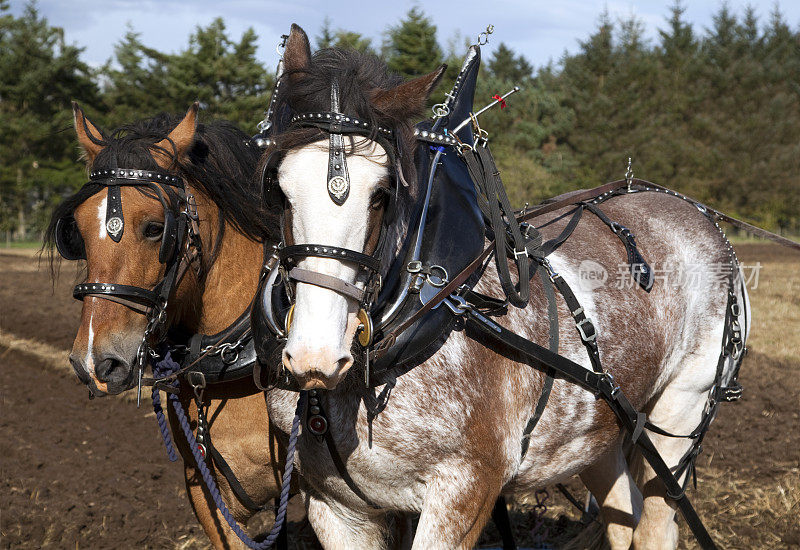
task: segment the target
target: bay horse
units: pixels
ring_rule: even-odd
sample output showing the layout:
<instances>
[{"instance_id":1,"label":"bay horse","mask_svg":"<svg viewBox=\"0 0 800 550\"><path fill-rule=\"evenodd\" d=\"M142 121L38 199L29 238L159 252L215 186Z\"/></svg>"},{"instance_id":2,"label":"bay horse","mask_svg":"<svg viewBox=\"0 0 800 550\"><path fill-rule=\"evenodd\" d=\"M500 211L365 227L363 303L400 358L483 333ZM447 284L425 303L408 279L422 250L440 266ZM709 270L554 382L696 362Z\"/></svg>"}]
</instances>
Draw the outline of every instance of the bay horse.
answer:
<instances>
[{"instance_id":1,"label":"bay horse","mask_svg":"<svg viewBox=\"0 0 800 550\"><path fill-rule=\"evenodd\" d=\"M186 267L169 296L164 331L172 335L214 335L226 329L248 311L255 292L263 256L264 239L273 238L277 222L260 209L260 189L253 177L259 154L242 131L226 121L198 124L196 103L182 119L164 114L120 127L110 134L102 131L74 104L74 124L92 181L55 208L46 238L51 252L56 245L71 258L86 258L86 285L112 283L148 290L158 286L171 266L168 255ZM253 502L260 508L280 493L279 471L283 458L270 431L263 394L249 377L208 385L204 390L205 413L215 449L221 454ZM132 291L123 297L83 294L81 321L69 359L78 376L94 396L120 393L136 385L135 364L148 319ZM214 504L200 476L171 406L167 411L183 462L187 493L196 516L215 549L243 547ZM196 202L197 240L169 253L168 246L177 247L168 218L182 215L166 180L170 173L182 180ZM256 511L239 500L215 460L209 461L227 506L237 521L244 524ZM150 178L118 187L91 185L97 174L124 168L151 171ZM192 388L183 382L179 397L195 429L199 418ZM201 250L190 262L190 246ZM68 220L72 227L59 227L59 220ZM115 200L119 212L108 205Z\"/></svg>"},{"instance_id":2,"label":"bay horse","mask_svg":"<svg viewBox=\"0 0 800 550\"><path fill-rule=\"evenodd\" d=\"M267 171L274 162L275 204L283 209L284 237L298 272L285 278L293 306L286 321L286 340L275 372L278 379L290 372L296 388L313 394L311 403L326 410L327 425L309 423L297 442L297 466L305 482L302 489L309 520L325 548L382 548L386 545L385 516L390 511L421 514L412 548L472 548L500 495L523 500L539 489L578 474L598 501L611 548L676 548L678 539L674 505L652 469L637 452L626 462L623 430L608 405L588 390L556 376L550 400L529 439L529 452L521 456L521 441L545 385L545 373L501 345L484 346L458 326L427 360L377 390L389 400L376 416L373 389L367 389L354 348L366 324L360 303L371 269L384 276L406 241L413 211L424 192L413 172L416 144L412 125L444 71L443 67L406 83L389 73L381 61L350 51L327 49L312 54L306 33L294 24L284 53L285 75L278 103L294 116L262 160ZM695 205L669 193L643 192L613 197L601 205L606 216L635 232L639 251L658 272L653 290L607 284L588 289L581 286L582 261L612 275L626 259L618 237L597 217L585 216L565 243L548 257L552 269L572 287L586 317L593 320L603 364L632 404L655 425L672 434L690 434L702 420L714 385L726 317L728 288L720 268L731 270L738 303L748 303L733 251L723 234ZM534 342L548 342L549 327L544 280L532 279L527 307L513 308L493 321ZM591 371L592 367L570 309L558 301L559 354ZM268 392L269 417L285 435L290 430L298 394L280 387ZM649 434L667 465L675 466L692 444L689 439ZM546 240L559 235L565 225L566 206L534 220ZM495 263L489 263L474 289L489 296L503 296ZM340 139L337 113L351 126L364 124L348 145ZM694 275L688 284L671 284L669 273ZM721 363L725 383L733 378L734 361ZM735 311L736 321L749 328L744 307ZM417 154L435 155L426 147ZM461 236L451 235L456 248ZM392 132L394 141L381 137Z\"/></svg>"}]
</instances>

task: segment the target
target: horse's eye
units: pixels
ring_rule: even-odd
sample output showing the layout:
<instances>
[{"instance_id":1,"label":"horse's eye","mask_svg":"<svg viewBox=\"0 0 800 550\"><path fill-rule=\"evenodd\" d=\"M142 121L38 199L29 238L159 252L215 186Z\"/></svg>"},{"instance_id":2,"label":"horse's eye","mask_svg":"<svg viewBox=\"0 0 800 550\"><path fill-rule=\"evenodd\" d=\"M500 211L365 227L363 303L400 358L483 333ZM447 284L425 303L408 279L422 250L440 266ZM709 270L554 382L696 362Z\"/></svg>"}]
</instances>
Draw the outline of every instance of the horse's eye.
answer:
<instances>
[{"instance_id":1,"label":"horse's eye","mask_svg":"<svg viewBox=\"0 0 800 550\"><path fill-rule=\"evenodd\" d=\"M161 239L163 234L164 226L163 222L148 222L144 228L143 234L146 239L155 241Z\"/></svg>"}]
</instances>

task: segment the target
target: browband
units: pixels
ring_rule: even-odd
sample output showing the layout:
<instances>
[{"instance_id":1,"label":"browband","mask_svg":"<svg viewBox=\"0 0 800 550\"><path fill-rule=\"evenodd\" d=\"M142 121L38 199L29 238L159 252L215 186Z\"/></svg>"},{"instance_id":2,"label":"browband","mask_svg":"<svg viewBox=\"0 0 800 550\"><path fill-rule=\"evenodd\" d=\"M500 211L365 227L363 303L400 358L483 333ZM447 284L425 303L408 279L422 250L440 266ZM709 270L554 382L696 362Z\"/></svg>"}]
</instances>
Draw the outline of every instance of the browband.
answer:
<instances>
[{"instance_id":1,"label":"browband","mask_svg":"<svg viewBox=\"0 0 800 550\"><path fill-rule=\"evenodd\" d=\"M367 134L373 129L370 123L351 116L336 112L319 112L317 113L306 113L294 115L291 119L291 123L303 126L310 126L319 128L334 133L344 133ZM377 132L387 137L392 137L395 133L390 129L378 126Z\"/></svg>"},{"instance_id":2,"label":"browband","mask_svg":"<svg viewBox=\"0 0 800 550\"><path fill-rule=\"evenodd\" d=\"M184 184L183 179L167 172L156 170L140 170L125 168L117 168L115 169L107 169L90 172L90 178L88 183L104 185L104 186L123 185L140 185L144 182L161 183L177 187L183 188Z\"/></svg>"}]
</instances>

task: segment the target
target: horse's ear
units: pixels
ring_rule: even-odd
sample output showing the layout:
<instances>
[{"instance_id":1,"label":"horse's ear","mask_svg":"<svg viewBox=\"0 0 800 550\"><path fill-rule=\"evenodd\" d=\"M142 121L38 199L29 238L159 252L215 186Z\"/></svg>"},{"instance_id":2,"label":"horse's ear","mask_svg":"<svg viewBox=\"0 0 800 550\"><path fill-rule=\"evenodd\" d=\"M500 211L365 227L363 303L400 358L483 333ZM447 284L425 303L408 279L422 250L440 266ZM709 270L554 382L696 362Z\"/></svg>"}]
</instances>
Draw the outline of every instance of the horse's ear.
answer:
<instances>
[{"instance_id":1,"label":"horse's ear","mask_svg":"<svg viewBox=\"0 0 800 550\"><path fill-rule=\"evenodd\" d=\"M193 143L197 126L197 115L199 107L199 102L194 102L182 120L170 133L168 137L155 144L152 151L157 162L165 168L186 154Z\"/></svg>"},{"instance_id":2,"label":"horse's ear","mask_svg":"<svg viewBox=\"0 0 800 550\"><path fill-rule=\"evenodd\" d=\"M379 89L373 92L372 101L375 108L385 115L394 119L402 120L417 116L422 112L430 95L438 84L448 65L442 64L434 71L426 75L414 79L387 90Z\"/></svg>"},{"instance_id":3,"label":"horse's ear","mask_svg":"<svg viewBox=\"0 0 800 550\"><path fill-rule=\"evenodd\" d=\"M74 119L74 124L79 143L85 154L87 162L91 165L97 155L104 147L102 134L98 128L86 118L82 110L77 103L73 101L72 103Z\"/></svg>"},{"instance_id":4,"label":"horse's ear","mask_svg":"<svg viewBox=\"0 0 800 550\"><path fill-rule=\"evenodd\" d=\"M284 62L285 70L289 77L290 81L295 82L301 80L310 63L311 54L310 45L308 37L302 28L296 24L292 24L289 37L287 41L283 58Z\"/></svg>"}]
</instances>

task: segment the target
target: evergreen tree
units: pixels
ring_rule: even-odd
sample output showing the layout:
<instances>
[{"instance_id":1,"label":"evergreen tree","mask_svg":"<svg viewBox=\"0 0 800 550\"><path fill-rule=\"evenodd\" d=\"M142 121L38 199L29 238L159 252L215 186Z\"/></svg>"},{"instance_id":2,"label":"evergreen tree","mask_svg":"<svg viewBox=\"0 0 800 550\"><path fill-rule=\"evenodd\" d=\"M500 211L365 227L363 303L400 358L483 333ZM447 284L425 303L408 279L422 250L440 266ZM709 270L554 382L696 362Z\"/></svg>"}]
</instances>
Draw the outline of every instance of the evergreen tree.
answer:
<instances>
[{"instance_id":1,"label":"evergreen tree","mask_svg":"<svg viewBox=\"0 0 800 550\"><path fill-rule=\"evenodd\" d=\"M176 112L183 112L194 100L199 100L206 116L224 118L246 128L252 129L266 103L271 88L268 74L255 58L257 36L251 28L245 31L240 40L236 43L227 36L224 21L218 17L207 28L200 27L190 36L188 49L168 58L167 69L170 96Z\"/></svg>"},{"instance_id":2,"label":"evergreen tree","mask_svg":"<svg viewBox=\"0 0 800 550\"><path fill-rule=\"evenodd\" d=\"M533 68L523 55L515 56L514 52L503 43L501 42L488 63L488 69L494 77L500 80L515 84L522 84L528 81L532 78Z\"/></svg>"},{"instance_id":3,"label":"evergreen tree","mask_svg":"<svg viewBox=\"0 0 800 550\"><path fill-rule=\"evenodd\" d=\"M436 27L428 17L415 6L407 13L405 18L396 26L389 28L388 35L383 54L386 59L390 69L407 78L419 76L433 71L442 61L443 54L436 37Z\"/></svg>"},{"instance_id":4,"label":"evergreen tree","mask_svg":"<svg viewBox=\"0 0 800 550\"><path fill-rule=\"evenodd\" d=\"M365 53L374 54L376 53L371 45L371 39L363 36L359 33L343 30L338 30L335 35L335 41L332 45L337 48L348 49L353 49Z\"/></svg>"},{"instance_id":5,"label":"evergreen tree","mask_svg":"<svg viewBox=\"0 0 800 550\"><path fill-rule=\"evenodd\" d=\"M20 17L10 15L7 1L0 0L0 222L5 231L13 230L18 238L36 237L32 230L42 228L51 203L62 193L75 188L82 179L82 168L76 161L77 153L71 128L72 122L71 100L78 97L90 104L99 104L98 93L90 68L78 58L82 50L65 42L63 30L52 26L41 16L33 3L28 4Z\"/></svg>"},{"instance_id":6,"label":"evergreen tree","mask_svg":"<svg viewBox=\"0 0 800 550\"><path fill-rule=\"evenodd\" d=\"M129 27L123 39L114 46L115 62L109 60L102 70L106 79L104 94L104 101L108 115L97 122L108 128L113 128L125 123L162 111L173 112L180 112L187 107L180 105L176 105L172 101L167 72L170 56L145 46L140 40L140 34Z\"/></svg>"},{"instance_id":7,"label":"evergreen tree","mask_svg":"<svg viewBox=\"0 0 800 550\"><path fill-rule=\"evenodd\" d=\"M317 49L329 48L333 46L335 37L331 27L331 20L329 16L326 16L323 22L322 28L320 30L320 34L315 38Z\"/></svg>"}]
</instances>

